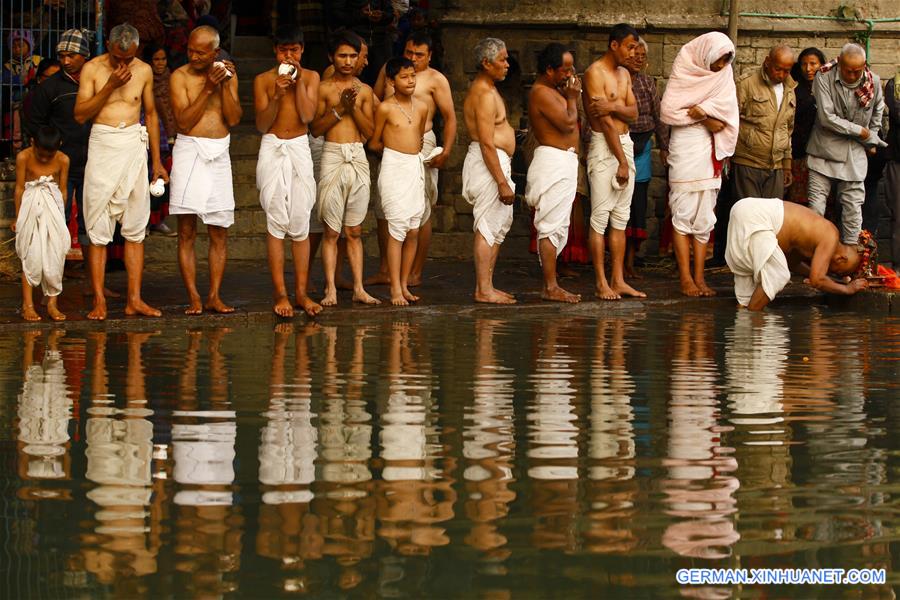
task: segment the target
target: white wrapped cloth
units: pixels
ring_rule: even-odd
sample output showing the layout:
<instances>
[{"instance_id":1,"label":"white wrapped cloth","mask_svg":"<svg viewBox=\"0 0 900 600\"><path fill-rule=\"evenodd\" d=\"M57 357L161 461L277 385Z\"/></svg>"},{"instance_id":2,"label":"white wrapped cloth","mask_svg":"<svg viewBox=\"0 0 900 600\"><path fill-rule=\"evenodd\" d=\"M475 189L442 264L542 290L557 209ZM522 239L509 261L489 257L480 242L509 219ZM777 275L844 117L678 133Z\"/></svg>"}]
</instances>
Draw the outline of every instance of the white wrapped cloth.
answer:
<instances>
[{"instance_id":1,"label":"white wrapped cloth","mask_svg":"<svg viewBox=\"0 0 900 600\"><path fill-rule=\"evenodd\" d=\"M368 161L362 143L343 143L325 142L322 152L320 174L318 182L317 218L334 231L340 233L344 226L353 227L360 225L365 218L368 207L371 181Z\"/></svg>"},{"instance_id":2,"label":"white wrapped cloth","mask_svg":"<svg viewBox=\"0 0 900 600\"><path fill-rule=\"evenodd\" d=\"M557 256L562 252L567 240L572 207L577 190L578 178L578 156L574 149L563 150L549 146L540 146L535 149L531 163L528 169L525 200L528 205L535 209L534 222L538 240L549 238L555 249Z\"/></svg>"},{"instance_id":3,"label":"white wrapped cloth","mask_svg":"<svg viewBox=\"0 0 900 600\"><path fill-rule=\"evenodd\" d=\"M673 126L671 135L668 162L669 190L669 203L674 231L684 235L692 235L698 242L707 243L716 222L715 209L716 200L721 183L721 176L716 173L712 158L713 138L711 133L701 124L684 126Z\"/></svg>"},{"instance_id":4,"label":"white wrapped cloth","mask_svg":"<svg viewBox=\"0 0 900 600\"><path fill-rule=\"evenodd\" d=\"M438 186L439 170L425 166L425 189L426 207L422 222L425 223L430 219L434 205L436 205L438 197ZM424 134L421 153L423 157L428 157L437 147L436 135L432 129Z\"/></svg>"},{"instance_id":5,"label":"white wrapped cloth","mask_svg":"<svg viewBox=\"0 0 900 600\"><path fill-rule=\"evenodd\" d=\"M500 200L497 184L484 162L479 142L471 142L464 163L462 175L462 194L466 201L473 205L474 231L481 233L488 245L502 244L513 222L513 206L503 204ZM516 189L511 177L511 157L498 148L497 153L501 168L508 184L512 190Z\"/></svg>"},{"instance_id":6,"label":"white wrapped cloth","mask_svg":"<svg viewBox=\"0 0 900 600\"><path fill-rule=\"evenodd\" d=\"M425 171L422 154L407 154L384 148L378 181L378 185L382 209L388 224L390 236L399 241L404 241L409 230L419 229L425 210Z\"/></svg>"},{"instance_id":7,"label":"white wrapped cloth","mask_svg":"<svg viewBox=\"0 0 900 600\"><path fill-rule=\"evenodd\" d=\"M747 306L756 288L761 285L767 297L771 300L790 282L790 272L785 255L778 243L777 235L783 225L784 213L783 201L776 198L745 198L737 202L731 210L727 238L725 259L734 276L735 284L735 294L741 306Z\"/></svg>"},{"instance_id":8,"label":"white wrapped cloth","mask_svg":"<svg viewBox=\"0 0 900 600\"><path fill-rule=\"evenodd\" d=\"M294 241L302 241L308 238L310 226L310 217L316 200L316 187L313 171L313 165L307 136L303 135L289 139L282 139L272 134L266 134L262 138L257 164L256 177L257 188L260 193L260 203L266 214L268 233L278 239L290 238Z\"/></svg>"},{"instance_id":9,"label":"white wrapped cloth","mask_svg":"<svg viewBox=\"0 0 900 600\"><path fill-rule=\"evenodd\" d=\"M629 167L628 182L623 186L615 179L619 163L602 133L592 131L590 146L587 158L587 170L590 184L591 200L591 214L590 223L593 230L604 236L608 225L618 230L625 230L630 216L631 201L635 182L634 148L632 139L628 133L618 136Z\"/></svg>"},{"instance_id":10,"label":"white wrapped cloth","mask_svg":"<svg viewBox=\"0 0 900 600\"><path fill-rule=\"evenodd\" d=\"M112 241L116 222L120 223L122 236L128 241L139 243L143 242L150 213L149 181L147 163L148 134L145 127L137 124L126 127L115 127L95 123L91 128L83 191L84 222L92 245L108 245Z\"/></svg>"},{"instance_id":11,"label":"white wrapped cloth","mask_svg":"<svg viewBox=\"0 0 900 600\"><path fill-rule=\"evenodd\" d=\"M64 207L60 190L50 176L43 176L36 180L26 182L16 223L16 252L22 263L23 272L29 284L33 287L41 286L44 294L48 296L56 296L61 293L65 258L71 244L71 239L64 215Z\"/></svg>"},{"instance_id":12,"label":"white wrapped cloth","mask_svg":"<svg viewBox=\"0 0 900 600\"><path fill-rule=\"evenodd\" d=\"M204 224L227 228L233 224L235 203L233 190L231 161L229 152L230 144L230 135L218 139L197 137L178 134L172 153L172 166L170 184L170 215L192 214L199 215Z\"/></svg>"}]
</instances>

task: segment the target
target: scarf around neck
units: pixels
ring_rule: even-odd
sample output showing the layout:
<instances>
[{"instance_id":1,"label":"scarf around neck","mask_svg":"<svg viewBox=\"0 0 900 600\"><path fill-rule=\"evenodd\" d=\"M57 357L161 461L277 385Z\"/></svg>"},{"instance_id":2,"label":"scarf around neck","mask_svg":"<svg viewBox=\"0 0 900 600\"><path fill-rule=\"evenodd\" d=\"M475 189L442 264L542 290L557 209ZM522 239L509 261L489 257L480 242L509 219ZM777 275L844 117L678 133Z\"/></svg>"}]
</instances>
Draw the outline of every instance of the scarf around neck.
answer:
<instances>
[{"instance_id":1,"label":"scarf around neck","mask_svg":"<svg viewBox=\"0 0 900 600\"><path fill-rule=\"evenodd\" d=\"M865 109L875 97L875 90L874 77L867 64L865 70L859 81L852 85L844 83L838 72L838 78L845 87L852 89L860 105ZM837 58L821 66L819 73L826 73L832 70L838 63Z\"/></svg>"}]
</instances>

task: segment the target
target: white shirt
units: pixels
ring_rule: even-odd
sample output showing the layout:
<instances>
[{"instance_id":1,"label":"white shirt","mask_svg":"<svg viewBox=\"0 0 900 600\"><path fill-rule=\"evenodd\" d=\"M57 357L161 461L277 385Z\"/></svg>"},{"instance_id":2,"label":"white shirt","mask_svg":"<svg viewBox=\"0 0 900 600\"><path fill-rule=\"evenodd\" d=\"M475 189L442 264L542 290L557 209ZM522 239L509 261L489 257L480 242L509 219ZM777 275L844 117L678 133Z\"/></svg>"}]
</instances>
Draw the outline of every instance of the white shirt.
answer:
<instances>
[{"instance_id":1,"label":"white shirt","mask_svg":"<svg viewBox=\"0 0 900 600\"><path fill-rule=\"evenodd\" d=\"M784 83L779 83L772 86L776 97L776 107L780 109L783 100L784 92Z\"/></svg>"}]
</instances>

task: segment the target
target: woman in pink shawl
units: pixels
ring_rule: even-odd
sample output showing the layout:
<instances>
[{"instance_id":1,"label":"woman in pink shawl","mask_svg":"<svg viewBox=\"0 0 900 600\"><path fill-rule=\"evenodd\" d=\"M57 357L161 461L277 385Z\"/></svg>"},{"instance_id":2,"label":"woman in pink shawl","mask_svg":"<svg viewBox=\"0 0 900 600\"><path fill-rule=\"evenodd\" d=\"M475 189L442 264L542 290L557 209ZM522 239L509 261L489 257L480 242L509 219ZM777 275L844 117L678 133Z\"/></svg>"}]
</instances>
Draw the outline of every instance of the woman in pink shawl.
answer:
<instances>
[{"instance_id":1,"label":"woman in pink shawl","mask_svg":"<svg viewBox=\"0 0 900 600\"><path fill-rule=\"evenodd\" d=\"M708 241L715 224L715 202L721 183L722 163L734 153L739 125L739 111L731 64L735 54L734 45L726 35L718 32L711 32L696 38L683 46L674 61L671 75L661 102L661 120L672 126L668 159L669 175L669 203L674 231L673 243L678 264L682 293L689 296L711 296L716 293L704 282L704 266ZM690 267L691 248L694 256L693 272Z\"/></svg>"}]
</instances>

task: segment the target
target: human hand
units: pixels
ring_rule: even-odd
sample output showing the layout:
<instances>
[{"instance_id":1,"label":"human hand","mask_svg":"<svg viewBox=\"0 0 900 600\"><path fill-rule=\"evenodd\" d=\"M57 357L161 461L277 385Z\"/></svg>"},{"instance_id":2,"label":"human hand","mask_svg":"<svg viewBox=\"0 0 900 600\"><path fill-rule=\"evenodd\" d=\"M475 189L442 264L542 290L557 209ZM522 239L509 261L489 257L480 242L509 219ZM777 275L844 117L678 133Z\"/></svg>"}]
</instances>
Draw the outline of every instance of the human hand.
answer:
<instances>
[{"instance_id":1,"label":"human hand","mask_svg":"<svg viewBox=\"0 0 900 600\"><path fill-rule=\"evenodd\" d=\"M703 122L704 126L712 133L717 133L721 131L725 128L725 124L717 119L706 117Z\"/></svg>"},{"instance_id":2,"label":"human hand","mask_svg":"<svg viewBox=\"0 0 900 600\"><path fill-rule=\"evenodd\" d=\"M872 146L866 150L869 155L871 156L875 156L877 152L877 148L876 146Z\"/></svg>"},{"instance_id":3,"label":"human hand","mask_svg":"<svg viewBox=\"0 0 900 600\"><path fill-rule=\"evenodd\" d=\"M129 82L132 77L132 74L127 64L120 63L112 72L108 80L107 85L111 86L114 89L118 88Z\"/></svg>"},{"instance_id":4,"label":"human hand","mask_svg":"<svg viewBox=\"0 0 900 600\"><path fill-rule=\"evenodd\" d=\"M688 116L691 118L699 121L707 118L705 111L701 107L697 106L692 106L688 111Z\"/></svg>"},{"instance_id":5,"label":"human hand","mask_svg":"<svg viewBox=\"0 0 900 600\"><path fill-rule=\"evenodd\" d=\"M168 173L161 163L157 163L153 165L151 181L155 181L160 178L167 183L169 182L169 177Z\"/></svg>"},{"instance_id":6,"label":"human hand","mask_svg":"<svg viewBox=\"0 0 900 600\"><path fill-rule=\"evenodd\" d=\"M215 89L223 82L229 78L227 67L214 65L208 69L205 87L210 91Z\"/></svg>"},{"instance_id":7,"label":"human hand","mask_svg":"<svg viewBox=\"0 0 900 600\"><path fill-rule=\"evenodd\" d=\"M287 92L290 87L294 85L294 80L288 75L279 75L276 79L275 84L274 95L276 99L283 97Z\"/></svg>"},{"instance_id":8,"label":"human hand","mask_svg":"<svg viewBox=\"0 0 900 600\"><path fill-rule=\"evenodd\" d=\"M783 168L783 187L787 188L792 185L793 179L792 172L790 168Z\"/></svg>"},{"instance_id":9,"label":"human hand","mask_svg":"<svg viewBox=\"0 0 900 600\"><path fill-rule=\"evenodd\" d=\"M859 138L864 141L869 139L870 135L870 133L869 129L864 127L861 131L859 135Z\"/></svg>"},{"instance_id":10,"label":"human hand","mask_svg":"<svg viewBox=\"0 0 900 600\"><path fill-rule=\"evenodd\" d=\"M346 113L352 113L355 109L355 105L358 94L357 90L353 88L349 88L341 92L340 99L340 103L344 108Z\"/></svg>"},{"instance_id":11,"label":"human hand","mask_svg":"<svg viewBox=\"0 0 900 600\"><path fill-rule=\"evenodd\" d=\"M588 110L589 110L590 114L596 118L600 118L609 115L615 109L615 102L599 97L592 97Z\"/></svg>"},{"instance_id":12,"label":"human hand","mask_svg":"<svg viewBox=\"0 0 900 600\"><path fill-rule=\"evenodd\" d=\"M862 278L858 278L850 282L847 286L849 290L850 294L854 294L869 287L869 283L866 279Z\"/></svg>"},{"instance_id":13,"label":"human hand","mask_svg":"<svg viewBox=\"0 0 900 600\"><path fill-rule=\"evenodd\" d=\"M442 169L449 157L449 152L445 151L430 160L427 165L429 168Z\"/></svg>"},{"instance_id":14,"label":"human hand","mask_svg":"<svg viewBox=\"0 0 900 600\"><path fill-rule=\"evenodd\" d=\"M515 200L515 195L514 191L508 184L505 180L502 183L498 184L498 188L500 200L503 204L508 205L512 205Z\"/></svg>"},{"instance_id":15,"label":"human hand","mask_svg":"<svg viewBox=\"0 0 900 600\"><path fill-rule=\"evenodd\" d=\"M616 171L615 178L618 184L624 186L626 185L629 179L629 166L627 162L620 162Z\"/></svg>"},{"instance_id":16,"label":"human hand","mask_svg":"<svg viewBox=\"0 0 900 600\"><path fill-rule=\"evenodd\" d=\"M576 99L582 92L582 83L579 77L573 75L566 80L563 86L562 91L564 96L569 99Z\"/></svg>"}]
</instances>

